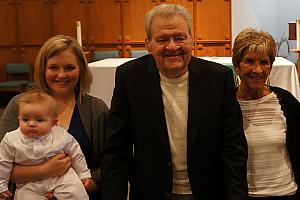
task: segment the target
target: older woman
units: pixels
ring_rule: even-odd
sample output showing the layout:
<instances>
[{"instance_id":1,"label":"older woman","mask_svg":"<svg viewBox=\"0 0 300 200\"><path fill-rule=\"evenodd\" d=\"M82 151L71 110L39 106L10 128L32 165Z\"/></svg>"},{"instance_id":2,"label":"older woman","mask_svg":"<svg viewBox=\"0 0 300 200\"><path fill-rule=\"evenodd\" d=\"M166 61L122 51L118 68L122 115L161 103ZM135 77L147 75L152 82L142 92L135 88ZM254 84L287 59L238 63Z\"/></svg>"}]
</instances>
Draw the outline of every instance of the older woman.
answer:
<instances>
[{"instance_id":1,"label":"older woman","mask_svg":"<svg viewBox=\"0 0 300 200\"><path fill-rule=\"evenodd\" d=\"M244 128L248 144L248 157L247 174L250 200L261 199L279 200L283 199L288 200L296 200L300 179L299 175L300 169L300 128L299 124L300 114L300 106L298 100L291 94L287 91L281 88L271 86L267 84L268 80L276 54L276 45L274 40L271 35L266 32L260 31L253 29L245 29L237 35L233 47L233 53L232 58L234 69L240 80L236 93L237 98L240 104L242 110L244 121Z\"/></svg>"},{"instance_id":2,"label":"older woman","mask_svg":"<svg viewBox=\"0 0 300 200\"><path fill-rule=\"evenodd\" d=\"M98 187L100 180L99 156L100 150L104 142L104 134L106 117L108 112L108 107L102 100L88 95L92 81L92 75L82 50L77 41L70 37L62 35L58 35L51 38L41 47L36 60L34 78L36 87L45 91L55 98L60 109L58 117L58 124L67 129L69 133L73 135L78 142L86 158L88 166L91 170L92 174L92 186L88 188L88 192L93 193L97 198ZM71 165L69 157L63 154L58 154L39 166L15 166L10 177L16 182L23 182L39 180L51 177L55 177L64 173ZM16 104L19 94L11 100L3 114L0 121L0 139L2 139L5 133L18 128L18 110Z\"/></svg>"}]
</instances>

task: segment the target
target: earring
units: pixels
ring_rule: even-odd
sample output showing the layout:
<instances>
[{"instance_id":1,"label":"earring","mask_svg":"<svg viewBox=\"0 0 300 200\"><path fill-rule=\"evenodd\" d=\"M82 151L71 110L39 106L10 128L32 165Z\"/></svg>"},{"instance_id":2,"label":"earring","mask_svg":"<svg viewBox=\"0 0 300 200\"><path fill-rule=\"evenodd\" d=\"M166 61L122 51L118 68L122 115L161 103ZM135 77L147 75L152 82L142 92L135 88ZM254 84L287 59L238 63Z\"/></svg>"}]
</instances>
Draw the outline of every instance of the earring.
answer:
<instances>
[{"instance_id":1,"label":"earring","mask_svg":"<svg viewBox=\"0 0 300 200\"><path fill-rule=\"evenodd\" d=\"M267 86L270 86L270 80L268 76L265 83Z\"/></svg>"},{"instance_id":2,"label":"earring","mask_svg":"<svg viewBox=\"0 0 300 200\"><path fill-rule=\"evenodd\" d=\"M240 79L238 75L235 75L235 86L237 89L240 85Z\"/></svg>"}]
</instances>

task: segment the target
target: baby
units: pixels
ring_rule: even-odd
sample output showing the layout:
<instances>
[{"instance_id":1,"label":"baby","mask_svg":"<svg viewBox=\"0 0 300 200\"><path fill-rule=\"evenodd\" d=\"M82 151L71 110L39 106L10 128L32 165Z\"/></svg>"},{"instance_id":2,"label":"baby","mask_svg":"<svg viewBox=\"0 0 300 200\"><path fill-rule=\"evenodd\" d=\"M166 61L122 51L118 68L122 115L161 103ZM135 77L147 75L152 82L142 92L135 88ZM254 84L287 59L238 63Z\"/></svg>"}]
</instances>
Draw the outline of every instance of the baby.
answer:
<instances>
[{"instance_id":1,"label":"baby","mask_svg":"<svg viewBox=\"0 0 300 200\"><path fill-rule=\"evenodd\" d=\"M72 161L72 166L64 175L39 181L17 184L14 198L27 200L36 199L45 199L44 194L47 192L52 191L55 197L62 200L84 200L88 198L85 188L90 187L90 180L91 176L90 171L87 167L86 161L78 143L64 128L56 125L58 120L57 115L57 105L55 100L48 94L44 92L36 90L32 90L23 94L18 101L19 105L19 128L13 131L6 133L0 144L0 198L7 198L13 195L8 189L8 184L12 168L14 164L25 165L36 165L40 164L51 157L62 152L70 156Z\"/></svg>"}]
</instances>

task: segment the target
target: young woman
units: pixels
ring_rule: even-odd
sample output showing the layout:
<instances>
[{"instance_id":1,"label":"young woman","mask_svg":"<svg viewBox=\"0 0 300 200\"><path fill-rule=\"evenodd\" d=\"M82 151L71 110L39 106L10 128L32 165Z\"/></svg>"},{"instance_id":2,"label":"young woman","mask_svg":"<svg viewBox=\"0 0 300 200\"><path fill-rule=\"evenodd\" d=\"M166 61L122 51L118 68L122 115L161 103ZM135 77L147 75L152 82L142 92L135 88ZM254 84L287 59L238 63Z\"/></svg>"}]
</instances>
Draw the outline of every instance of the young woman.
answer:
<instances>
[{"instance_id":1,"label":"young woman","mask_svg":"<svg viewBox=\"0 0 300 200\"><path fill-rule=\"evenodd\" d=\"M66 129L69 133L73 135L78 142L85 156L88 166L92 173L91 186L87 190L90 195L91 200L93 195L99 200L99 192L98 188L100 179L100 165L99 154L104 142L105 134L105 123L108 111L107 105L100 99L88 95L92 81L92 75L82 50L76 40L68 36L58 35L51 38L41 47L36 60L34 78L35 84L38 89L45 91L55 98L58 103L59 110L58 119L58 124ZM40 165L27 167L15 165L12 171L11 179L18 183L38 180L61 175L71 166L70 159L67 155L59 154ZM18 113L16 102L19 96L15 96L9 103L0 120L0 138L1 140L6 132L14 130L19 126L17 117Z\"/></svg>"}]
</instances>

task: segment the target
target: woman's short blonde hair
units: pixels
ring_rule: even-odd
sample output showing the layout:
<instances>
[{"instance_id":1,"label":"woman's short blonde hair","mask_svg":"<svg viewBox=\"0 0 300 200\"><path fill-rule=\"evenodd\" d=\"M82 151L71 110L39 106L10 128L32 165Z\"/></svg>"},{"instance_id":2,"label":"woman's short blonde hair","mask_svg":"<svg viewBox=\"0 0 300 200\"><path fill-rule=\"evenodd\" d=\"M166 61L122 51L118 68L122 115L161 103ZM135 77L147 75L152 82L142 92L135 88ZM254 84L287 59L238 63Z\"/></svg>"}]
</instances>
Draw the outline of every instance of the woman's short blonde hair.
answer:
<instances>
[{"instance_id":1,"label":"woman's short blonde hair","mask_svg":"<svg viewBox=\"0 0 300 200\"><path fill-rule=\"evenodd\" d=\"M88 65L87 61L81 48L78 42L73 38L69 36L61 35L56 35L47 40L43 45L40 50L36 58L34 74L34 79L37 89L43 90L47 92L47 93L51 93L50 89L46 82L45 77L46 67L47 63L50 58L67 49L71 49L75 56L79 65L80 71L78 82L75 89L76 91L76 99L79 104L83 96L89 93L92 82L92 74Z\"/></svg>"},{"instance_id":2,"label":"woman's short blonde hair","mask_svg":"<svg viewBox=\"0 0 300 200\"><path fill-rule=\"evenodd\" d=\"M271 66L275 60L277 50L275 41L272 36L268 33L263 31L259 31L252 28L248 28L243 30L236 36L233 46L232 55L232 62L234 67L238 67L246 51L248 51L256 53L261 53L269 56L270 60Z\"/></svg>"}]
</instances>

